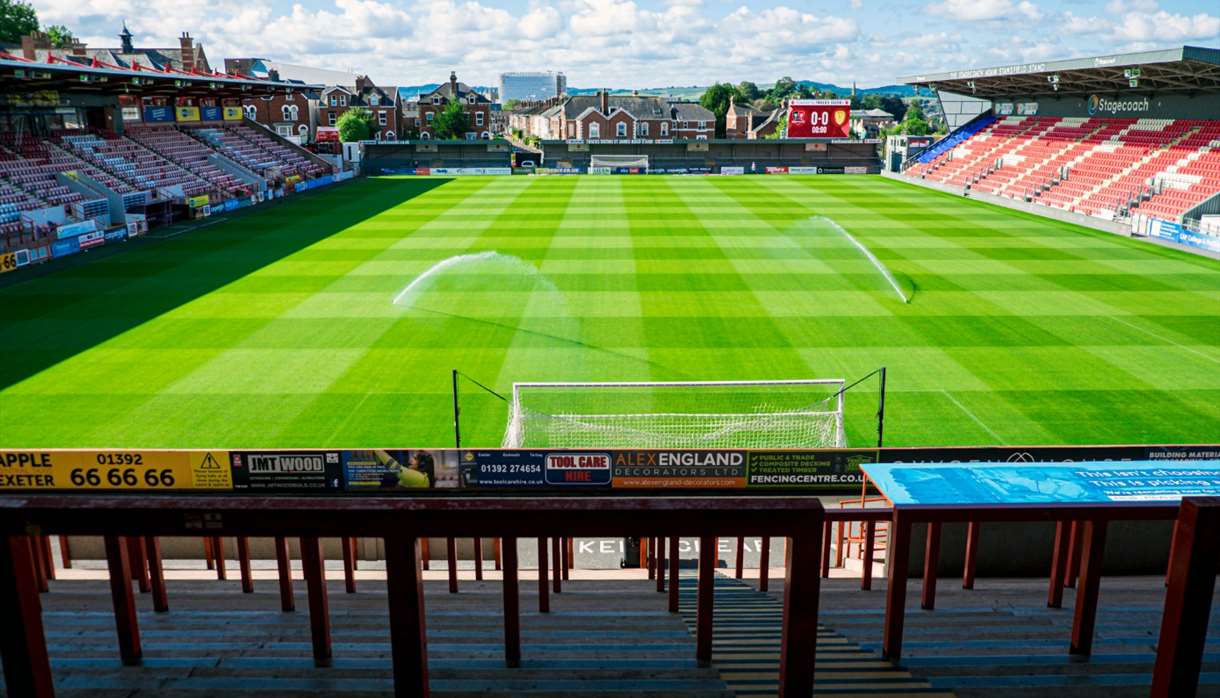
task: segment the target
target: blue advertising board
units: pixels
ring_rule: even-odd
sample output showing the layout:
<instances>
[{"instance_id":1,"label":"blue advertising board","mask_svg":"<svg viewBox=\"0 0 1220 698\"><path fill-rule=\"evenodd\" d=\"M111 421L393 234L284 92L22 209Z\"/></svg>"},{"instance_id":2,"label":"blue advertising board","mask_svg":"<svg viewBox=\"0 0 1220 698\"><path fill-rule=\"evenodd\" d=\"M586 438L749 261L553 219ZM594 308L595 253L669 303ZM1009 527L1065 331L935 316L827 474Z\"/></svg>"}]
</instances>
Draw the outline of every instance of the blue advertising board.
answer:
<instances>
[{"instance_id":1,"label":"blue advertising board","mask_svg":"<svg viewBox=\"0 0 1220 698\"><path fill-rule=\"evenodd\" d=\"M1149 219L1146 233L1151 237L1191 247L1207 250L1213 252L1220 252L1220 239L1213 236L1199 234L1185 228L1177 223L1156 219Z\"/></svg>"},{"instance_id":2,"label":"blue advertising board","mask_svg":"<svg viewBox=\"0 0 1220 698\"><path fill-rule=\"evenodd\" d=\"M928 505L951 506L992 506L1142 502L1176 502L1185 496L1220 496L1220 460L1197 460L1167 461L1138 460L1134 461L1097 461L1054 463L1014 463L1010 462L921 464L881 463L860 465L870 480L895 506Z\"/></svg>"},{"instance_id":3,"label":"blue advertising board","mask_svg":"<svg viewBox=\"0 0 1220 698\"><path fill-rule=\"evenodd\" d=\"M79 239L75 237L53 241L51 247L52 257L57 258L77 253L80 251Z\"/></svg>"},{"instance_id":4,"label":"blue advertising board","mask_svg":"<svg viewBox=\"0 0 1220 698\"><path fill-rule=\"evenodd\" d=\"M217 106L204 106L200 108L201 120L204 121L223 121L223 112L221 107Z\"/></svg>"},{"instance_id":5,"label":"blue advertising board","mask_svg":"<svg viewBox=\"0 0 1220 698\"><path fill-rule=\"evenodd\" d=\"M166 106L145 106L143 112L143 120L146 122L173 122L175 119L175 111L172 107Z\"/></svg>"}]
</instances>

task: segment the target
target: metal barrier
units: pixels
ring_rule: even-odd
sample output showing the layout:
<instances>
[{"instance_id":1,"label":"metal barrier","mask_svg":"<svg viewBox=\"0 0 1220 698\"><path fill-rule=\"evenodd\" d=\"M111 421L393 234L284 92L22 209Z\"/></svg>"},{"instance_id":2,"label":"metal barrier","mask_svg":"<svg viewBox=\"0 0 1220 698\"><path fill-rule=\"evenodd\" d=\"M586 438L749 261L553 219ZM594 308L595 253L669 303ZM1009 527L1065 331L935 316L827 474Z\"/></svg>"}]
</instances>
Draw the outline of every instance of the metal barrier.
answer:
<instances>
[{"instance_id":1,"label":"metal barrier","mask_svg":"<svg viewBox=\"0 0 1220 698\"><path fill-rule=\"evenodd\" d=\"M1069 650L1072 655L1088 656L1091 651L1107 525L1112 520L1168 520L1177 517L1178 505L1154 505L1128 506L1112 505L1015 506L994 508L935 506L895 507L892 513L888 570L886 610L882 644L882 657L896 663L901 656L912 529L916 523L927 523L921 605L924 610L934 610L942 524L953 522L969 524L976 545L982 523L1052 521L1057 523L1056 545L1050 578L1050 606L1063 585L1071 550L1064 532L1066 522L1079 523L1081 557L1075 614ZM968 545L967 567L969 580L973 583L972 561Z\"/></svg>"},{"instance_id":2,"label":"metal barrier","mask_svg":"<svg viewBox=\"0 0 1220 698\"><path fill-rule=\"evenodd\" d=\"M1177 520L1172 543L1165 604L1152 680L1151 697L1156 698L1190 698L1197 693L1211 607L1220 555L1220 498L1200 498L1184 498Z\"/></svg>"},{"instance_id":3,"label":"metal barrier","mask_svg":"<svg viewBox=\"0 0 1220 698\"><path fill-rule=\"evenodd\" d=\"M30 537L49 533L104 536L121 659L127 666L141 663L142 651L133 593L130 554L160 560L155 536L276 536L282 595L285 589L286 536L300 536L315 664L329 666L332 654L328 608L319 537L382 537L385 541L388 602L396 696L428 696L427 652L419 542L422 537L473 537L496 531L502 538L503 597L506 665L519 667L521 654L516 538L554 536L556 521L562 520L565 535L664 534L670 539L670 610L676 610L677 536L700 538L695 657L703 666L711 663L716 535L758 534L789 539L779 671L780 695L809 695L813 688L819 593L818 559L824 511L816 498L784 496L720 497L691 496L589 497L537 497L317 498L232 496L77 496L31 495L0 497L0 619L6 630L0 634L0 648L8 693L15 696L52 696L53 685L43 630L34 551ZM163 577L155 570L148 581L155 598L165 602ZM551 538L557 564L567 567L562 560L560 538ZM562 572L553 577L558 592Z\"/></svg>"}]
</instances>

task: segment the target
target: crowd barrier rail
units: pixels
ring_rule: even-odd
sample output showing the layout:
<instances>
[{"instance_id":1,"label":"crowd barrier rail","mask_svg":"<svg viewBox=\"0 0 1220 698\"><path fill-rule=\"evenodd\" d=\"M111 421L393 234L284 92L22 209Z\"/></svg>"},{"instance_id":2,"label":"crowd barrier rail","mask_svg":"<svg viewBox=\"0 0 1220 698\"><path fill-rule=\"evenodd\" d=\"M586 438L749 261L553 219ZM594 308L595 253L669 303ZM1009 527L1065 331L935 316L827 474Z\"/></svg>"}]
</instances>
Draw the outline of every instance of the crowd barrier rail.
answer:
<instances>
[{"instance_id":1,"label":"crowd barrier rail","mask_svg":"<svg viewBox=\"0 0 1220 698\"><path fill-rule=\"evenodd\" d=\"M675 599L678 537L699 537L696 637L696 661L711 664L716 535L784 536L789 540L779 664L779 695L808 696L813 690L820 578L818 570L824 512L818 499L792 496L683 496L642 494L632 498L595 496L517 496L398 498L366 497L357 498L222 496L9 495L0 498L0 619L7 631L0 634L0 648L9 695L44 697L55 695L41 615L37 568L44 548L31 542L33 536L74 534L104 536L121 661L126 665L140 665L142 652L129 555L134 549L156 558L156 536L275 536L282 571L288 536L300 536L315 664L329 666L332 654L326 589L318 538L375 537L385 540L388 607L396 696L428 696L427 650L419 540L423 537L474 537L494 532L502 541L505 664L512 668L521 665L517 538L550 538L558 553L557 520L566 535L663 535L670 538L671 610ZM163 578L154 570L151 581L155 604L167 610Z\"/></svg>"}]
</instances>

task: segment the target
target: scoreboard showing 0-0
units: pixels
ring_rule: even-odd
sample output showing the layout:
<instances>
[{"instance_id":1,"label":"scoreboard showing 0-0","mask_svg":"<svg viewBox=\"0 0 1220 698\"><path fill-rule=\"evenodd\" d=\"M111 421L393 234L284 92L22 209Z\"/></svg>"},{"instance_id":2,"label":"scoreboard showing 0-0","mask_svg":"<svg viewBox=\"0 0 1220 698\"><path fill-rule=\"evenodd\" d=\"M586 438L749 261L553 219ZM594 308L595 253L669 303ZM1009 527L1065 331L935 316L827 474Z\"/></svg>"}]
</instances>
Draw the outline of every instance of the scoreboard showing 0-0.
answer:
<instances>
[{"instance_id":1,"label":"scoreboard showing 0-0","mask_svg":"<svg viewBox=\"0 0 1220 698\"><path fill-rule=\"evenodd\" d=\"M796 99L789 102L787 137L792 138L850 138L850 100L842 99Z\"/></svg>"}]
</instances>

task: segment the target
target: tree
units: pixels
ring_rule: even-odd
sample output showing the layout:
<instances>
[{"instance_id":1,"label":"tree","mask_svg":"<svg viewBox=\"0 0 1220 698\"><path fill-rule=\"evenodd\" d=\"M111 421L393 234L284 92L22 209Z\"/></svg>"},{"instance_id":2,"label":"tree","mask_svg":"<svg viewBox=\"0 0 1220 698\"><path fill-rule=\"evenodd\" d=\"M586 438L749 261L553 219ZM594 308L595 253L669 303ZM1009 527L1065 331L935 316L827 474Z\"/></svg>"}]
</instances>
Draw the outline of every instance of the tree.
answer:
<instances>
[{"instance_id":1,"label":"tree","mask_svg":"<svg viewBox=\"0 0 1220 698\"><path fill-rule=\"evenodd\" d=\"M776 128L771 134L764 136L763 140L776 140L786 138L786 134L788 122L788 117L786 113L781 117L779 118Z\"/></svg>"},{"instance_id":2,"label":"tree","mask_svg":"<svg viewBox=\"0 0 1220 698\"><path fill-rule=\"evenodd\" d=\"M713 112L716 118L715 136L723 139L725 132L725 117L731 99L740 100L737 88L727 83L715 83L706 90L700 99L700 105Z\"/></svg>"},{"instance_id":3,"label":"tree","mask_svg":"<svg viewBox=\"0 0 1220 698\"><path fill-rule=\"evenodd\" d=\"M798 87L796 82L790 77L786 76L779 79L767 94L766 97L768 101L777 104L790 97L798 91Z\"/></svg>"},{"instance_id":4,"label":"tree","mask_svg":"<svg viewBox=\"0 0 1220 698\"><path fill-rule=\"evenodd\" d=\"M932 133L932 128L927 119L918 101L913 101L907 110L904 119L900 122L895 130L896 133L902 133L910 135L928 135Z\"/></svg>"},{"instance_id":5,"label":"tree","mask_svg":"<svg viewBox=\"0 0 1220 698\"><path fill-rule=\"evenodd\" d=\"M38 30L39 24L36 12L32 6L22 0L0 0L0 41L18 44L22 37Z\"/></svg>"},{"instance_id":6,"label":"tree","mask_svg":"<svg viewBox=\"0 0 1220 698\"><path fill-rule=\"evenodd\" d=\"M355 142L369 139L374 130L374 115L365 107L352 107L338 118L337 125L341 142Z\"/></svg>"},{"instance_id":7,"label":"tree","mask_svg":"<svg viewBox=\"0 0 1220 698\"><path fill-rule=\"evenodd\" d=\"M740 100L747 102L751 102L760 98L762 94L758 87L754 82L748 81L741 81L736 88Z\"/></svg>"},{"instance_id":8,"label":"tree","mask_svg":"<svg viewBox=\"0 0 1220 698\"><path fill-rule=\"evenodd\" d=\"M60 49L70 48L76 40L71 31L65 25L52 25L45 28L45 32L48 36L52 47Z\"/></svg>"},{"instance_id":9,"label":"tree","mask_svg":"<svg viewBox=\"0 0 1220 698\"><path fill-rule=\"evenodd\" d=\"M448 102L443 111L437 114L433 126L436 137L442 139L457 139L464 138L466 133L470 130L468 117L463 108L461 103L455 100Z\"/></svg>"}]
</instances>

